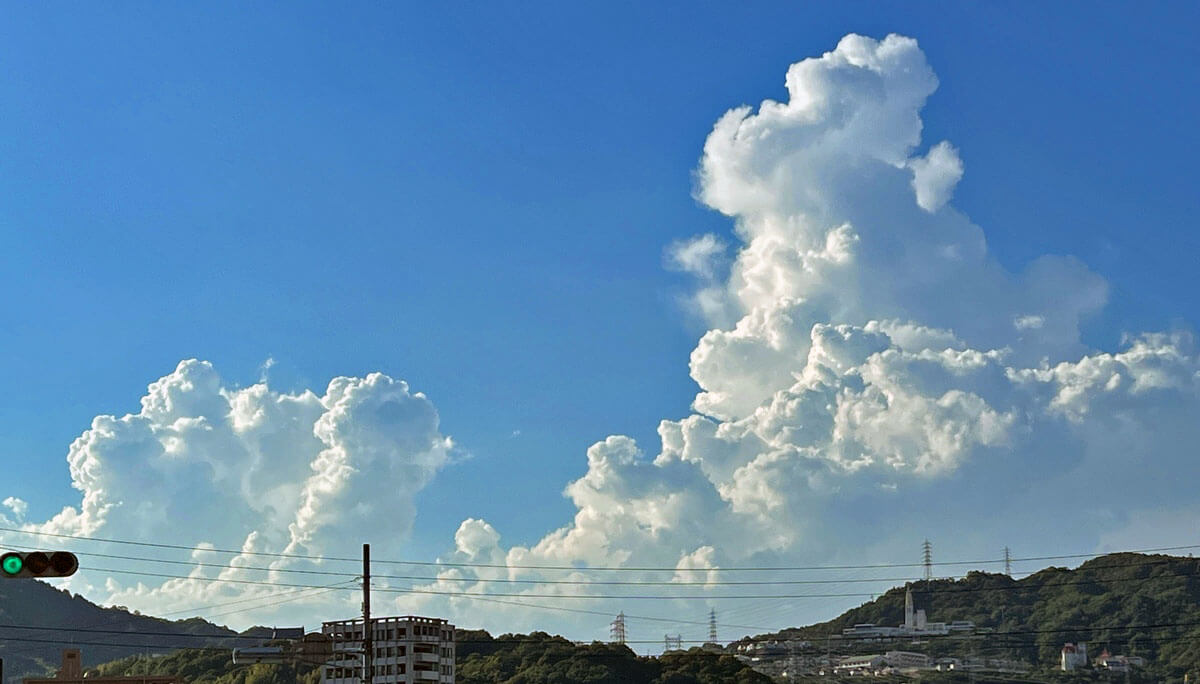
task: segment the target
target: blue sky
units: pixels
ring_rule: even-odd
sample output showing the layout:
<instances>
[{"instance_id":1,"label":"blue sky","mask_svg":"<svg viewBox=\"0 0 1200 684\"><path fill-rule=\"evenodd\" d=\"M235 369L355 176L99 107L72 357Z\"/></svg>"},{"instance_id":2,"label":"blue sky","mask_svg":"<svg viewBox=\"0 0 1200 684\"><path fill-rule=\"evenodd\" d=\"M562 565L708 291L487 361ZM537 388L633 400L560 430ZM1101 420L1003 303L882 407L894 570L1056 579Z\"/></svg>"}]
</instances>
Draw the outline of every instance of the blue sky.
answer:
<instances>
[{"instance_id":1,"label":"blue sky","mask_svg":"<svg viewBox=\"0 0 1200 684\"><path fill-rule=\"evenodd\" d=\"M482 517L502 531L505 544L530 545L569 521L578 507L560 493L588 470L586 448L612 434L630 435L653 458L659 420L682 420L700 388L689 375L688 356L710 324L686 308L695 281L663 264L669 244L708 232L734 243L733 221L696 199L700 154L717 118L737 105L787 99L782 77L789 64L830 51L846 33L913 36L941 84L922 110L924 147L947 138L966 166L952 204L986 232L989 253L1006 270L1017 273L1042 254L1075 255L1108 283L1108 304L1083 318L1080 339L1091 350L1116 351L1124 333L1192 328L1200 315L1195 299L1197 46L1186 30L1198 20L1192 5L885 3L793 4L500 3L454 7L438 4L195 6L182 3L7 6L0 24L0 287L0 344L7 351L0 363L0 443L8 476L1 494L28 501L27 520L44 520L79 501L63 456L96 415L136 413L147 385L190 357L209 360L229 388L252 386L266 372L273 390L322 392L331 377L384 372L428 396L457 447L416 499L416 523L398 551L428 560L447 551L462 520Z\"/></svg>"}]
</instances>

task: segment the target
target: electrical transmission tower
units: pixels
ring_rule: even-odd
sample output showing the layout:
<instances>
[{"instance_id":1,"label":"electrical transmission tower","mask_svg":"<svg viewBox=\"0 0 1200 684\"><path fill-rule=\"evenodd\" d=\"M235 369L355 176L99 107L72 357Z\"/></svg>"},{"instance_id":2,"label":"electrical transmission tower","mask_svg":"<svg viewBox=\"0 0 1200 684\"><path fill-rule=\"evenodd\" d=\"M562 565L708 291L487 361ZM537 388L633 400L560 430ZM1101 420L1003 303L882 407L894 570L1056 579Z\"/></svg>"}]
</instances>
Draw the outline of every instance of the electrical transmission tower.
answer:
<instances>
[{"instance_id":1,"label":"electrical transmission tower","mask_svg":"<svg viewBox=\"0 0 1200 684\"><path fill-rule=\"evenodd\" d=\"M1011 555L1009 547L1005 546L1004 553L1005 575L1011 576Z\"/></svg>"},{"instance_id":2,"label":"electrical transmission tower","mask_svg":"<svg viewBox=\"0 0 1200 684\"><path fill-rule=\"evenodd\" d=\"M664 635L665 645L665 651L682 650L682 635L678 634L674 636L668 635Z\"/></svg>"},{"instance_id":3,"label":"electrical transmission tower","mask_svg":"<svg viewBox=\"0 0 1200 684\"><path fill-rule=\"evenodd\" d=\"M932 545L927 538L923 543L923 553L924 579L927 581L931 580L933 576L932 571Z\"/></svg>"},{"instance_id":4,"label":"electrical transmission tower","mask_svg":"<svg viewBox=\"0 0 1200 684\"><path fill-rule=\"evenodd\" d=\"M616 617L611 624L611 634L613 643L624 645L626 642L626 636L625 617L622 610Z\"/></svg>"},{"instance_id":5,"label":"electrical transmission tower","mask_svg":"<svg viewBox=\"0 0 1200 684\"><path fill-rule=\"evenodd\" d=\"M711 609L709 617L709 643L717 643L717 626L715 609Z\"/></svg>"}]
</instances>

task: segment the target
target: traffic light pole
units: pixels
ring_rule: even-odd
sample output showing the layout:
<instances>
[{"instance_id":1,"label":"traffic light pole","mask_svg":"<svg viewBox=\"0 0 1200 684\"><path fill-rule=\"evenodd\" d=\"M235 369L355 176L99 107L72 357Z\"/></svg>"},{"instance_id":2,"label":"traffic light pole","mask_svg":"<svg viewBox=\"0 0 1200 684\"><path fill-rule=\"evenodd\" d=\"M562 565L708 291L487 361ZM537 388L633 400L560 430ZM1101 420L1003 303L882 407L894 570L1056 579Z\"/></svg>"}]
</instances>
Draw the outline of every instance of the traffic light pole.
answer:
<instances>
[{"instance_id":1,"label":"traffic light pole","mask_svg":"<svg viewBox=\"0 0 1200 684\"><path fill-rule=\"evenodd\" d=\"M364 674L362 680L363 684L372 684L373 672L373 626L371 622L370 607L370 549L369 544L363 543L363 605L364 636L363 640L364 658Z\"/></svg>"}]
</instances>

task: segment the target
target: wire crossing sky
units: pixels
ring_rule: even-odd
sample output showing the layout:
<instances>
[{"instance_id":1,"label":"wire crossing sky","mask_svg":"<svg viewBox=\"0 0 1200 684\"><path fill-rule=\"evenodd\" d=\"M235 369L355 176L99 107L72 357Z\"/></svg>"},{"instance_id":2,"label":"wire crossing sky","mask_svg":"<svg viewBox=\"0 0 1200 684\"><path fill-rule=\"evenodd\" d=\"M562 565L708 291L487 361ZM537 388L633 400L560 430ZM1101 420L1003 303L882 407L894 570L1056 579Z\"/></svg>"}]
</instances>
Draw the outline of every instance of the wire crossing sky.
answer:
<instances>
[{"instance_id":1,"label":"wire crossing sky","mask_svg":"<svg viewBox=\"0 0 1200 684\"><path fill-rule=\"evenodd\" d=\"M0 401L0 545L62 545L87 561L63 586L96 601L165 616L232 605L236 624L313 624L358 613L351 565L362 542L376 548L381 614L437 614L464 626L602 639L613 617L643 595L689 639L715 607L725 625L795 626L826 619L922 571L921 542L931 540L935 574L1003 571L1008 548L1020 574L1121 549L1193 550L1200 394L1195 261L1197 58L1195 6L990 7L953 4L762 3L751 12L705 2L688 10L620 3L489 6L266 7L91 4L66 17L38 5L10 8L0 26L0 288L0 381L11 390Z\"/></svg>"}]
</instances>

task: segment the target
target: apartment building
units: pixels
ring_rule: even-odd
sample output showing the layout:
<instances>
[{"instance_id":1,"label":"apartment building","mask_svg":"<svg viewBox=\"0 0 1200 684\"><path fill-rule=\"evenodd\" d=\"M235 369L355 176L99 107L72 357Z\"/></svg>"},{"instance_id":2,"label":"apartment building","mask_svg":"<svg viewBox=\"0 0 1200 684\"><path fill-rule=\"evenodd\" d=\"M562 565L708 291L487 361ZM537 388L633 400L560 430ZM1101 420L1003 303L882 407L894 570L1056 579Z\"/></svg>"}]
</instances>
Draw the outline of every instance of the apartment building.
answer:
<instances>
[{"instance_id":1,"label":"apartment building","mask_svg":"<svg viewBox=\"0 0 1200 684\"><path fill-rule=\"evenodd\" d=\"M372 684L453 684L455 680L455 657L454 626L444 619L414 616L372 618L373 634L373 665ZM322 667L321 684L361 684L364 662L363 654L364 622L360 619L326 622L322 623L322 634L330 639L329 660Z\"/></svg>"}]
</instances>

